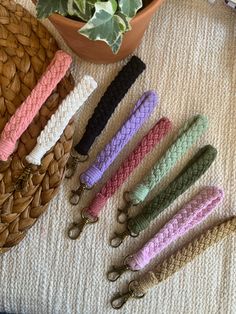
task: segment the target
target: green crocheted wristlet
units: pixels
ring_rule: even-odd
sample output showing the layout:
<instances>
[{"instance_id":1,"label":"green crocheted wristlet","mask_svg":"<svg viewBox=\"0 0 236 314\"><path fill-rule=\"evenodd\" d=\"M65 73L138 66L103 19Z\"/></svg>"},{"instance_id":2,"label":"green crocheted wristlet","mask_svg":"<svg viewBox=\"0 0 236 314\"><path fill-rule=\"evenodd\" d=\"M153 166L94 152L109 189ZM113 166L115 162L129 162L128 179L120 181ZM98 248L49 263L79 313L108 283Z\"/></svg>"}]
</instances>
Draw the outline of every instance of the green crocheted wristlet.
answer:
<instances>
[{"instance_id":1,"label":"green crocheted wristlet","mask_svg":"<svg viewBox=\"0 0 236 314\"><path fill-rule=\"evenodd\" d=\"M179 131L174 141L162 158L155 164L149 173L140 184L135 187L132 192L125 192L124 197L127 203L125 207L120 209L117 218L120 223L124 223L127 218L129 209L132 205L136 205L144 201L148 195L154 188L170 171L190 148L207 129L208 127L208 121L206 116L200 115L196 115L186 122Z\"/></svg>"},{"instance_id":2,"label":"green crocheted wristlet","mask_svg":"<svg viewBox=\"0 0 236 314\"><path fill-rule=\"evenodd\" d=\"M154 199L148 204L144 207L141 213L129 219L127 225L127 230L121 234L115 233L116 236L111 240L111 246L116 247L122 243L123 239L129 235L133 237L138 236L140 232L147 228L152 221L166 208L172 203L182 194L186 191L204 174L211 165L215 159L217 154L217 149L210 145L202 147L198 152L188 163L182 170L178 175L167 187L160 191Z\"/></svg>"}]
</instances>

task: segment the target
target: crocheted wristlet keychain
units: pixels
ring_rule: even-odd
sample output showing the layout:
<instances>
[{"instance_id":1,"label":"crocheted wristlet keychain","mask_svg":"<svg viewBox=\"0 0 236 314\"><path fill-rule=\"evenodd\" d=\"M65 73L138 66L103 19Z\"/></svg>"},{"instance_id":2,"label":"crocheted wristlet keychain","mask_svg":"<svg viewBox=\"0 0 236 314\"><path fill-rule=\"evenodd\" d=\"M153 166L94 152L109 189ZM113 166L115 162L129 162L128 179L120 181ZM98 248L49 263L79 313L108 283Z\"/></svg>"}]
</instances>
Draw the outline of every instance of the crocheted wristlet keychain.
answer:
<instances>
[{"instance_id":1,"label":"crocheted wristlet keychain","mask_svg":"<svg viewBox=\"0 0 236 314\"><path fill-rule=\"evenodd\" d=\"M87 160L90 147L92 146L96 138L100 135L102 131L105 127L109 119L117 106L123 98L140 74L145 70L146 66L137 56L133 56L130 60L121 70L115 78L108 87L98 104L94 111L93 115L89 120L84 134L80 141L74 148L72 151L71 156L67 165L67 172L66 177L69 178L73 175L76 169L78 162L81 162Z\"/></svg>"},{"instance_id":2,"label":"crocheted wristlet keychain","mask_svg":"<svg viewBox=\"0 0 236 314\"><path fill-rule=\"evenodd\" d=\"M160 191L154 199L143 208L142 212L134 217L130 218L127 223L127 227L125 231L121 233L115 233L115 236L111 240L110 244L114 247L118 247L123 241L127 236L136 237L138 236L140 232L147 228L151 222L153 220L176 199L182 194L204 174L216 158L217 151L214 147L210 145L206 145L201 149L195 155L178 175L167 187Z\"/></svg>"},{"instance_id":3,"label":"crocheted wristlet keychain","mask_svg":"<svg viewBox=\"0 0 236 314\"><path fill-rule=\"evenodd\" d=\"M203 221L216 207L223 199L223 191L216 187L207 187L198 194L180 210L175 214L171 220L164 225L158 233L153 237L140 249L135 253L126 257L122 266L117 268L113 266L112 270L108 272L108 278L111 282L117 280L124 272L129 270L134 271L141 270L150 263L150 261L163 251L166 247Z\"/></svg>"},{"instance_id":4,"label":"crocheted wristlet keychain","mask_svg":"<svg viewBox=\"0 0 236 314\"><path fill-rule=\"evenodd\" d=\"M80 108L90 95L96 88L97 84L94 79L90 76L85 75L82 79L80 83L71 91L67 97L62 103L57 110L51 117L44 129L42 131L37 139L37 143L35 147L30 154L26 156L26 160L28 164L24 170L22 174L18 179L16 183L15 189L17 190L22 189L30 174L33 165L40 165L42 157L53 147L60 137L63 131L76 111Z\"/></svg>"},{"instance_id":5,"label":"crocheted wristlet keychain","mask_svg":"<svg viewBox=\"0 0 236 314\"><path fill-rule=\"evenodd\" d=\"M154 188L170 171L183 156L197 140L208 128L208 122L206 116L198 115L193 117L183 125L184 126L180 129L174 142L167 151L161 159L153 167L149 173L140 184L135 187L133 191L124 193L124 197L126 204L122 209L118 209L118 214L117 218L118 222L122 223L126 222L128 218L129 210L132 205L136 205L144 201L148 195Z\"/></svg>"},{"instance_id":6,"label":"crocheted wristlet keychain","mask_svg":"<svg viewBox=\"0 0 236 314\"><path fill-rule=\"evenodd\" d=\"M97 193L88 208L86 208L81 211L82 221L78 223L73 223L72 227L68 231L68 236L72 239L77 239L86 225L94 223L98 221L101 212L106 203L132 173L134 170L141 162L144 158L163 138L168 133L171 128L171 122L166 118L161 118L156 124L142 139L140 143L136 147L129 155L112 177L108 180L99 193Z\"/></svg>"},{"instance_id":7,"label":"crocheted wristlet keychain","mask_svg":"<svg viewBox=\"0 0 236 314\"><path fill-rule=\"evenodd\" d=\"M189 263L191 262L209 248L214 245L218 243L224 239L236 233L236 217L232 217L220 224L215 226L204 233L189 243L166 259L161 263L156 266L153 270L146 273L140 279L130 282L128 286L128 292L123 294L119 294L111 300L111 304L114 309L119 309L131 298L139 299L143 297L147 292L147 291L173 275L180 270Z\"/></svg>"},{"instance_id":8,"label":"crocheted wristlet keychain","mask_svg":"<svg viewBox=\"0 0 236 314\"><path fill-rule=\"evenodd\" d=\"M0 160L6 161L13 152L15 148L17 142L20 137L30 124L40 109L43 104L47 99L50 95L53 90L65 75L71 64L72 60L70 55L60 50L56 52L54 57L44 73L31 93L16 111L7 123L4 128L1 134L0 139Z\"/></svg>"},{"instance_id":9,"label":"crocheted wristlet keychain","mask_svg":"<svg viewBox=\"0 0 236 314\"><path fill-rule=\"evenodd\" d=\"M129 118L110 141L104 148L97 156L93 164L84 172L80 176L80 185L78 189L74 191L72 191L72 195L70 199L71 204L76 205L79 201L81 196L86 189L91 189L102 177L105 172L115 159L124 147L132 138L151 114L158 103L158 98L157 94L153 91L149 91L144 93L142 97L138 101L134 107Z\"/></svg>"}]
</instances>

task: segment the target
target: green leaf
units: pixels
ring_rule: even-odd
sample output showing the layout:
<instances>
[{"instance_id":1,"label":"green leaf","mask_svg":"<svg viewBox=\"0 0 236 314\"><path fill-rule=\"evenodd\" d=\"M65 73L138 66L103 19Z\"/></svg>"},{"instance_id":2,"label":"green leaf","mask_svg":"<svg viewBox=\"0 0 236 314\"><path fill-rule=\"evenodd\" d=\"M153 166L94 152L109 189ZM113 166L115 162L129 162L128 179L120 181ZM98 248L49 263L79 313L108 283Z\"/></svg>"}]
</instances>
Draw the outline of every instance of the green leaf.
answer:
<instances>
[{"instance_id":1,"label":"green leaf","mask_svg":"<svg viewBox=\"0 0 236 314\"><path fill-rule=\"evenodd\" d=\"M121 44L122 39L122 35L127 29L125 20L120 16L115 14L117 9L117 2L114 0L109 0L105 2L98 1L95 5L95 12L93 16L84 27L80 29L80 33L88 38L92 40L101 40L106 42L112 49L114 53L117 53Z\"/></svg>"},{"instance_id":2,"label":"green leaf","mask_svg":"<svg viewBox=\"0 0 236 314\"><path fill-rule=\"evenodd\" d=\"M142 8L143 2L142 4L142 0L119 0L118 3L119 3L119 7L121 12L122 13L128 17L132 18L133 17L134 17L139 9Z\"/></svg>"},{"instance_id":3,"label":"green leaf","mask_svg":"<svg viewBox=\"0 0 236 314\"><path fill-rule=\"evenodd\" d=\"M125 30L126 32L132 29L131 24L130 25L131 18L130 18L123 14L119 11L115 14L119 16L123 19L123 20L126 26L126 30Z\"/></svg>"},{"instance_id":4,"label":"green leaf","mask_svg":"<svg viewBox=\"0 0 236 314\"><path fill-rule=\"evenodd\" d=\"M78 7L79 11L81 11L84 15L86 12L86 0L74 0L75 5Z\"/></svg>"},{"instance_id":5,"label":"green leaf","mask_svg":"<svg viewBox=\"0 0 236 314\"><path fill-rule=\"evenodd\" d=\"M41 19L41 18L45 18L52 14L53 13L58 13L62 15L66 15L67 13L67 0L38 0L37 3L36 7L37 13L37 17Z\"/></svg>"},{"instance_id":6,"label":"green leaf","mask_svg":"<svg viewBox=\"0 0 236 314\"><path fill-rule=\"evenodd\" d=\"M111 48L113 53L116 54L119 50L122 42L123 36L123 34L120 34L120 35L117 39L112 45Z\"/></svg>"},{"instance_id":7,"label":"green leaf","mask_svg":"<svg viewBox=\"0 0 236 314\"><path fill-rule=\"evenodd\" d=\"M76 6L75 0L68 0L68 12L70 16L74 16L78 17L82 20L86 22L92 17L94 8L94 5L89 2L91 1L86 1L85 7L85 11L83 12L81 11L77 5Z\"/></svg>"}]
</instances>

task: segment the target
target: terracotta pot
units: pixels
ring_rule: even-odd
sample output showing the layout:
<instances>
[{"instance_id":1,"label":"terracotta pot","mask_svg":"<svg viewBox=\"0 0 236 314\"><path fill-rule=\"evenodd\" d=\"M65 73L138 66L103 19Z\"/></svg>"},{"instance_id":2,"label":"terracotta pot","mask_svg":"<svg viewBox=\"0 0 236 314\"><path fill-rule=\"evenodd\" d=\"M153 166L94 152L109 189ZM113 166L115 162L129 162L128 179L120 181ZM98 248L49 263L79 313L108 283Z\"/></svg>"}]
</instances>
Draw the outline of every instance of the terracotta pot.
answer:
<instances>
[{"instance_id":1,"label":"terracotta pot","mask_svg":"<svg viewBox=\"0 0 236 314\"><path fill-rule=\"evenodd\" d=\"M133 52L140 43L144 33L147 28L152 17L163 0L153 0L150 4L140 11L137 15L131 22L132 30L126 33L125 33L122 45L118 53L119 54L113 54L110 48L104 42L100 41L92 41L83 36L78 33L78 31L84 24L83 22L79 22L62 16L57 14L54 14L49 17L50 20L57 29L68 45L79 57L88 61L95 63L111 63L116 62L126 57Z\"/></svg>"}]
</instances>

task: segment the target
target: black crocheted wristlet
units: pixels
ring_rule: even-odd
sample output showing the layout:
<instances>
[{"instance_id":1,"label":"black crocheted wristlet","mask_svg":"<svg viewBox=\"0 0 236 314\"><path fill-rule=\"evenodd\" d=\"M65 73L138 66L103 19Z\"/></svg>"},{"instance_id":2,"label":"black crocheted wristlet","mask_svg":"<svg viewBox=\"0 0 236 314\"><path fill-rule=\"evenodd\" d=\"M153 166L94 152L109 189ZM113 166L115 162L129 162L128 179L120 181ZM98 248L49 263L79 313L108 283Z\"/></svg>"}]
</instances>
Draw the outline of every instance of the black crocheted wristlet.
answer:
<instances>
[{"instance_id":1,"label":"black crocheted wristlet","mask_svg":"<svg viewBox=\"0 0 236 314\"><path fill-rule=\"evenodd\" d=\"M67 166L67 178L71 177L74 173L76 169L78 162L85 161L88 157L88 153L95 140L101 133L115 109L133 84L141 73L145 70L146 66L137 56L133 56L128 63L124 66L111 83L100 100L87 124L85 131L81 139L77 145L75 145Z\"/></svg>"}]
</instances>

